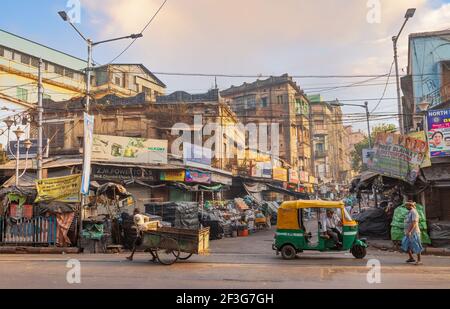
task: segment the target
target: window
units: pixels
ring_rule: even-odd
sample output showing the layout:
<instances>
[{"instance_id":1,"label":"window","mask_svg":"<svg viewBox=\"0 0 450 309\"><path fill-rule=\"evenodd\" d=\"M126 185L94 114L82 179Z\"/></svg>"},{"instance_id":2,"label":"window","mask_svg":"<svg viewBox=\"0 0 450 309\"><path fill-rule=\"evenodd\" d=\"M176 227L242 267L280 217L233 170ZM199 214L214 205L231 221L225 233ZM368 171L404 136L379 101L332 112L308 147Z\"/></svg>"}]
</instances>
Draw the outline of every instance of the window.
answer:
<instances>
[{"instance_id":1,"label":"window","mask_svg":"<svg viewBox=\"0 0 450 309\"><path fill-rule=\"evenodd\" d=\"M284 99L283 101L283 95L278 95L277 98L277 104L283 104Z\"/></svg>"},{"instance_id":2,"label":"window","mask_svg":"<svg viewBox=\"0 0 450 309\"><path fill-rule=\"evenodd\" d=\"M115 77L115 79L114 83L119 86L121 85L121 81L119 77Z\"/></svg>"},{"instance_id":3,"label":"window","mask_svg":"<svg viewBox=\"0 0 450 309\"><path fill-rule=\"evenodd\" d=\"M74 73L73 71L69 69L65 69L64 71L64 75L69 78L73 79L74 77Z\"/></svg>"},{"instance_id":4,"label":"window","mask_svg":"<svg viewBox=\"0 0 450 309\"><path fill-rule=\"evenodd\" d=\"M24 64L30 65L30 60L31 60L30 56L22 54L20 58L21 59L20 61Z\"/></svg>"},{"instance_id":5,"label":"window","mask_svg":"<svg viewBox=\"0 0 450 309\"><path fill-rule=\"evenodd\" d=\"M54 71L55 73L60 75L64 75L64 68L58 65L54 65Z\"/></svg>"},{"instance_id":6,"label":"window","mask_svg":"<svg viewBox=\"0 0 450 309\"><path fill-rule=\"evenodd\" d=\"M22 101L28 101L28 90L23 88L19 88L18 86L17 91L17 99L21 100Z\"/></svg>"},{"instance_id":7,"label":"window","mask_svg":"<svg viewBox=\"0 0 450 309\"><path fill-rule=\"evenodd\" d=\"M151 96L151 89L147 87L143 86L142 87L142 92L146 93L144 94L150 96Z\"/></svg>"},{"instance_id":8,"label":"window","mask_svg":"<svg viewBox=\"0 0 450 309\"><path fill-rule=\"evenodd\" d=\"M261 97L261 107L262 107L264 108L268 106L268 99L267 97L263 97L262 99Z\"/></svg>"},{"instance_id":9,"label":"window","mask_svg":"<svg viewBox=\"0 0 450 309\"><path fill-rule=\"evenodd\" d=\"M4 57L5 52L4 54L4 48L2 47L0 47L0 56L3 57Z\"/></svg>"},{"instance_id":10,"label":"window","mask_svg":"<svg viewBox=\"0 0 450 309\"><path fill-rule=\"evenodd\" d=\"M39 59L34 57L32 57L31 60L31 66L38 68L39 66Z\"/></svg>"}]
</instances>

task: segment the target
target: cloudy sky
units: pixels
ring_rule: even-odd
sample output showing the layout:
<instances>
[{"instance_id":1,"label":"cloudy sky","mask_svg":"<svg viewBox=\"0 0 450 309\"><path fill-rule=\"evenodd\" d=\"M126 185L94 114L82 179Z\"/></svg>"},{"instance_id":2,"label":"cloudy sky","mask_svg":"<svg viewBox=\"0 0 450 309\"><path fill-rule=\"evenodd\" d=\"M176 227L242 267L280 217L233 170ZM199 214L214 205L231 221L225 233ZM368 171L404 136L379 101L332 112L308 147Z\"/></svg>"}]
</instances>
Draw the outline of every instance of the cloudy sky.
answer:
<instances>
[{"instance_id":1,"label":"cloudy sky","mask_svg":"<svg viewBox=\"0 0 450 309\"><path fill-rule=\"evenodd\" d=\"M153 72L192 72L217 74L278 75L285 73L296 75L369 75L389 73L393 58L391 37L400 29L405 11L409 7L417 8L416 16L408 22L399 44L400 70L405 73L407 58L407 35L412 32L450 29L450 0L230 0L169 0L144 34L117 62L143 63ZM66 8L68 0L2 0L3 12L0 24L1 28L80 57L86 58L85 47L74 31L60 20L56 12ZM88 36L98 40L139 32L164 0L81 0L81 18L79 28ZM349 103L362 103L368 98L372 111L378 103L377 99L382 96L387 79L382 78L371 81L362 86L332 89L368 79L364 78L298 78L297 83L308 93L321 93L325 99L330 100L337 98ZM169 92L180 90L199 92L205 91L213 85L214 77L186 77L159 75L167 85ZM125 48L128 42L117 42L97 47L94 53L95 62L102 64L109 62ZM219 88L226 88L252 79L218 77ZM395 99L382 100L375 112L395 112L397 107ZM391 78L387 87L385 98L395 98L395 79ZM359 108L345 107L344 112L349 114L361 112ZM365 128L365 123L355 123L356 128ZM380 16L376 15L379 2ZM387 119L388 123L396 119Z\"/></svg>"}]
</instances>

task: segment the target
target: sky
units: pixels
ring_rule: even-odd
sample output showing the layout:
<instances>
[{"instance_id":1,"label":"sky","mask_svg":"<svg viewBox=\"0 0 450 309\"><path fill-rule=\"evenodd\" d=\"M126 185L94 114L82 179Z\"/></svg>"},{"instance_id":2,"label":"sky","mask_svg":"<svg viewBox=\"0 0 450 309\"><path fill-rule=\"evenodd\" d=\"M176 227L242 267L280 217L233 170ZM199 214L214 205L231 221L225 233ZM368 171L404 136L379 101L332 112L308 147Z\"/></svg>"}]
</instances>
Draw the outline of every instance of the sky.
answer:
<instances>
[{"instance_id":1,"label":"sky","mask_svg":"<svg viewBox=\"0 0 450 309\"><path fill-rule=\"evenodd\" d=\"M291 75L379 75L389 73L393 59L392 36L397 34L403 22L406 9L410 7L418 8L416 14L407 24L399 42L400 74L406 73L408 45L407 38L409 33L450 29L450 0L235 0L169 0L144 33L144 37L140 39L115 62L122 63L142 63L154 72L209 73L213 74L276 75L287 73ZM69 25L65 24L56 13L61 10L70 10L71 0L2 0L2 12L9 12L0 18L0 28L84 59L86 55L85 45ZM95 41L140 32L164 0L81 0L80 30ZM377 108L373 113L395 113L397 109L395 77L393 74L388 83L386 76L366 83L361 87L333 88L363 81L369 78L301 78L295 79L299 86L309 94L321 93L325 100L339 99L344 103L362 104L368 98L370 110ZM194 77L158 75L166 83L168 93L178 90L183 90L193 93L205 92L214 85L214 77ZM129 42L121 41L95 47L94 59L97 64L108 63L126 47ZM217 77L218 86L222 89L257 79ZM344 107L343 112L351 117L364 111L357 107ZM366 123L360 119L346 120L357 129L366 129ZM372 119L372 126L381 122L396 123L393 115L390 119L378 120ZM376 101L385 93L386 100Z\"/></svg>"}]
</instances>

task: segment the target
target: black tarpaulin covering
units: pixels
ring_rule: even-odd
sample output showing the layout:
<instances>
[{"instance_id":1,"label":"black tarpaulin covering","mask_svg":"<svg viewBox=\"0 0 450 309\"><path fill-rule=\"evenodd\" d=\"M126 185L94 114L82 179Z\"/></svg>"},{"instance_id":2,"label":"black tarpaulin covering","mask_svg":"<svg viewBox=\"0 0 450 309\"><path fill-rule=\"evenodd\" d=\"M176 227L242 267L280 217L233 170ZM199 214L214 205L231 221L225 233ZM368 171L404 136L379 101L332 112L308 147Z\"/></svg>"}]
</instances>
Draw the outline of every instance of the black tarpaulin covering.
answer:
<instances>
[{"instance_id":1,"label":"black tarpaulin covering","mask_svg":"<svg viewBox=\"0 0 450 309\"><path fill-rule=\"evenodd\" d=\"M355 216L354 218L358 223L359 234L362 236L367 236L379 238L388 238L389 228L389 223L388 218L386 213L383 209L377 208L368 208L367 210Z\"/></svg>"},{"instance_id":2,"label":"black tarpaulin covering","mask_svg":"<svg viewBox=\"0 0 450 309\"><path fill-rule=\"evenodd\" d=\"M173 227L177 228L198 229L199 227L199 219L198 215L199 211L199 206L197 202L166 202L162 203L153 203L145 204L145 212L148 214L154 215L162 217L162 220L171 223Z\"/></svg>"},{"instance_id":3,"label":"black tarpaulin covering","mask_svg":"<svg viewBox=\"0 0 450 309\"><path fill-rule=\"evenodd\" d=\"M437 222L430 224L429 228L431 241L433 246L436 247L450 247L450 221L440 221L442 222Z\"/></svg>"},{"instance_id":4,"label":"black tarpaulin covering","mask_svg":"<svg viewBox=\"0 0 450 309\"><path fill-rule=\"evenodd\" d=\"M48 212L55 214L58 213L69 213L74 212L78 209L77 208L76 204L66 203L54 201L50 201L52 202L40 202L39 205L39 209L41 214Z\"/></svg>"}]
</instances>

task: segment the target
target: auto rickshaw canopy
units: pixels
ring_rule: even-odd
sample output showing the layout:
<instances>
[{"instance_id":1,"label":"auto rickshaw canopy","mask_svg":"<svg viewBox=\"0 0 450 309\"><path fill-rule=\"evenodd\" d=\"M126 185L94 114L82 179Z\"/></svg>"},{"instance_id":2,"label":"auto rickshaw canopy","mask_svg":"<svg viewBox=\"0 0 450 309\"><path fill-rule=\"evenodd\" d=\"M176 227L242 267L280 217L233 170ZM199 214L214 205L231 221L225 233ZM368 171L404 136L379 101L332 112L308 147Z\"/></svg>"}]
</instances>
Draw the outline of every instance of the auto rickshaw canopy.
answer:
<instances>
[{"instance_id":1,"label":"auto rickshaw canopy","mask_svg":"<svg viewBox=\"0 0 450 309\"><path fill-rule=\"evenodd\" d=\"M297 230L301 229L298 214L298 209L311 208L334 209L341 209L343 213L345 209L345 204L341 201L334 201L312 200L299 200L297 201L287 201L282 203L278 210L277 221L277 225L278 229L289 230ZM356 222L352 220L347 220L344 215L343 221L345 225L356 225Z\"/></svg>"},{"instance_id":2,"label":"auto rickshaw canopy","mask_svg":"<svg viewBox=\"0 0 450 309\"><path fill-rule=\"evenodd\" d=\"M280 208L285 209L292 209L313 208L339 208L341 209L345 207L345 206L344 202L340 201L334 201L314 200L299 200L295 201L287 201L282 203L280 207Z\"/></svg>"}]
</instances>

